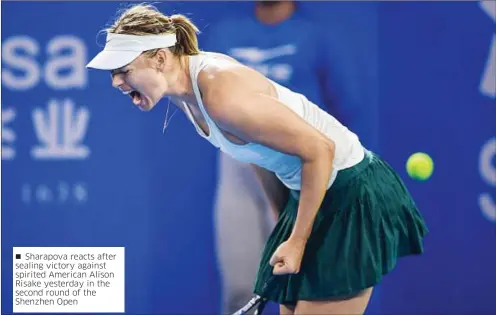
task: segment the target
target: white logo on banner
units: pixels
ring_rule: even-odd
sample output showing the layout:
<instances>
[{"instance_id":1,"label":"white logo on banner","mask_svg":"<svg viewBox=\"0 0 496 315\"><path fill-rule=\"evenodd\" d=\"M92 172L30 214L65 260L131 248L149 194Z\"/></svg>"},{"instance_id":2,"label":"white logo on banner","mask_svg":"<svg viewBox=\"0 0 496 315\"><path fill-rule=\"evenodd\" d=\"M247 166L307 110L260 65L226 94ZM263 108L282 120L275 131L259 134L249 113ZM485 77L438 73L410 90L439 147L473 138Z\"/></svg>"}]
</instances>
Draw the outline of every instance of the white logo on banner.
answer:
<instances>
[{"instance_id":1,"label":"white logo on banner","mask_svg":"<svg viewBox=\"0 0 496 315\"><path fill-rule=\"evenodd\" d=\"M10 128L7 125L11 123L15 118L16 112L12 107L7 109L2 109L1 114L2 114L1 121L2 134L1 139L2 142L1 149L2 160L12 160L15 156L15 149L11 146L16 138L15 132Z\"/></svg>"},{"instance_id":2,"label":"white logo on banner","mask_svg":"<svg viewBox=\"0 0 496 315\"><path fill-rule=\"evenodd\" d=\"M246 65L275 80L281 82L288 81L291 77L293 70L292 66L289 64L280 63L274 64L268 64L269 61L279 57L294 55L297 50L296 45L288 44L267 49L262 49L255 47L244 47L232 48L229 53L231 56L245 61Z\"/></svg>"},{"instance_id":3,"label":"white logo on banner","mask_svg":"<svg viewBox=\"0 0 496 315\"><path fill-rule=\"evenodd\" d=\"M488 57L484 72L482 76L479 88L482 94L492 98L496 98L496 34L494 34L492 38L491 45L489 51ZM493 23L496 23L496 1L482 1L479 2L481 9L485 11L488 16L492 19Z\"/></svg>"},{"instance_id":4,"label":"white logo on banner","mask_svg":"<svg viewBox=\"0 0 496 315\"><path fill-rule=\"evenodd\" d=\"M65 205L69 203L76 204L84 204L88 198L88 192L85 184L80 182L72 184L62 181L57 182L59 183L45 184L47 183L39 184L31 184L25 183L21 189L21 198L24 204L29 204L33 203L38 204L63 204Z\"/></svg>"},{"instance_id":5,"label":"white logo on banner","mask_svg":"<svg viewBox=\"0 0 496 315\"><path fill-rule=\"evenodd\" d=\"M75 107L71 99L66 99L61 102L52 99L49 102L47 110L35 109L33 113L33 121L37 137L42 144L32 149L32 156L38 159L85 159L90 153L90 149L82 144L84 138L87 130L89 118L89 112L87 108L82 107L75 112Z\"/></svg>"},{"instance_id":6,"label":"white logo on banner","mask_svg":"<svg viewBox=\"0 0 496 315\"><path fill-rule=\"evenodd\" d=\"M38 64L40 49L39 43L31 37L27 36L15 36L7 38L2 44L2 83L6 88L14 90L28 90L35 87L44 78L46 85L55 90L61 90L75 88L84 88L87 83L87 70L85 69L86 59L86 47L83 41L77 37L65 35L55 37L49 41L46 47L46 54L49 58L44 65Z\"/></svg>"},{"instance_id":7,"label":"white logo on banner","mask_svg":"<svg viewBox=\"0 0 496 315\"><path fill-rule=\"evenodd\" d=\"M496 137L492 137L482 148L479 160L479 170L482 177L485 182L496 190L496 167L493 163L493 160L496 160ZM496 223L496 204L493 198L495 192L491 193L482 193L479 197L479 205L484 216L489 220Z\"/></svg>"},{"instance_id":8,"label":"white logo on banner","mask_svg":"<svg viewBox=\"0 0 496 315\"><path fill-rule=\"evenodd\" d=\"M496 189L496 165L493 164L496 162L496 137L491 137L482 147L479 159L479 171L484 182L493 188L493 193L481 193L478 200L479 206L484 217L490 221L496 223L496 203L494 199L494 192ZM481 80L479 88L482 95L492 98L496 98L496 34L493 35L487 62ZM493 23L496 23L496 2L492 1L481 1L479 4L482 10L492 19Z\"/></svg>"},{"instance_id":9,"label":"white logo on banner","mask_svg":"<svg viewBox=\"0 0 496 315\"><path fill-rule=\"evenodd\" d=\"M19 141L11 126L13 119L23 115L31 116L36 140L30 147L30 156L35 160L53 160L58 161L87 159L91 150L83 143L88 130L90 114L87 107L74 106L78 100L68 99L75 89L86 89L88 81L88 72L85 66L87 62L87 49L83 38L69 34L59 35L44 40L28 35L20 34L3 39L1 45L2 88L14 91L21 91L25 93L17 93L14 101L20 103L16 111L12 109L2 110L2 160L13 159L21 155ZM78 179L66 180L62 177L53 182L57 169L57 163L50 164L51 169L46 171L46 176L30 172L26 182L20 186L21 201L27 205L83 205L88 199L88 189L86 183ZM42 95L48 95L54 91L67 91L67 96L56 96L60 99L51 99L49 95L43 102L49 100L46 108L35 108L31 114L24 106L35 92L37 99ZM31 130L16 133L18 138L30 134ZM14 150L14 141L18 148ZM41 180L35 183L36 177ZM44 90L39 92L35 88Z\"/></svg>"}]
</instances>

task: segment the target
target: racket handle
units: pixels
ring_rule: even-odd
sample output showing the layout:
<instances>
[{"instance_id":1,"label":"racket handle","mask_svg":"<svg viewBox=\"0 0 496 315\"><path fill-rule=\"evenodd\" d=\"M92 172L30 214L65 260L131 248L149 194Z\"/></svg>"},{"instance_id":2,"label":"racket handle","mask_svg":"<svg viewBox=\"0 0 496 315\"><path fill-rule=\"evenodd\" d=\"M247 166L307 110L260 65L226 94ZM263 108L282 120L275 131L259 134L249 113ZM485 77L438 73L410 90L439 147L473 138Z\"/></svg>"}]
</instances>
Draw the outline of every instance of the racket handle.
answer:
<instances>
[{"instance_id":1,"label":"racket handle","mask_svg":"<svg viewBox=\"0 0 496 315\"><path fill-rule=\"evenodd\" d=\"M253 298L247 303L247 304L240 309L231 315L241 315L245 314L250 311L254 307L261 302L263 302L263 300L261 300L261 297L257 296Z\"/></svg>"}]
</instances>

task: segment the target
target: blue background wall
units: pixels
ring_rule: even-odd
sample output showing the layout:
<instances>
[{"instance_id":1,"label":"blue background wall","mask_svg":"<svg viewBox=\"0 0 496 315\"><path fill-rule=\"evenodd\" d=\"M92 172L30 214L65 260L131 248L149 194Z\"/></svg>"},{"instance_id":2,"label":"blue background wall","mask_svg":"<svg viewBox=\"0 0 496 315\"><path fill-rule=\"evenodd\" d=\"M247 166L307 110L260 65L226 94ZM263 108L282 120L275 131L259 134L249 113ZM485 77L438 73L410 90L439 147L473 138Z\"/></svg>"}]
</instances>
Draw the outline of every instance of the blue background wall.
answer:
<instances>
[{"instance_id":1,"label":"blue background wall","mask_svg":"<svg viewBox=\"0 0 496 315\"><path fill-rule=\"evenodd\" d=\"M143 314L176 313L215 313L219 311L220 288L213 244L212 205L215 182L216 151L200 138L182 115L176 115L166 134L162 134L165 105L148 114L141 113L110 86L110 77L100 72L87 72L83 65L101 49L96 44L96 34L115 14L118 2L77 2L23 3L3 2L2 7L2 262L2 312L11 312L12 246L126 246L126 312ZM378 151L400 172L423 212L431 230L426 242L425 256L405 259L384 282L374 307L377 313L409 313L496 314L496 200L496 107L493 90L480 88L494 36L494 16L484 11L478 2L308 3L302 5L339 40L350 47L349 54L372 66L373 84L377 107L372 114L379 122L376 130L379 140ZM36 109L41 109L45 115L50 103L57 109L73 107L75 117L79 117L82 152L44 157L34 154L33 148L50 135ZM205 34L210 24L224 16L235 14L251 14L252 3L184 2L158 5L165 13L187 13ZM404 166L408 156L417 151L429 152L436 162L434 176L428 182L415 182L407 177Z\"/></svg>"}]
</instances>

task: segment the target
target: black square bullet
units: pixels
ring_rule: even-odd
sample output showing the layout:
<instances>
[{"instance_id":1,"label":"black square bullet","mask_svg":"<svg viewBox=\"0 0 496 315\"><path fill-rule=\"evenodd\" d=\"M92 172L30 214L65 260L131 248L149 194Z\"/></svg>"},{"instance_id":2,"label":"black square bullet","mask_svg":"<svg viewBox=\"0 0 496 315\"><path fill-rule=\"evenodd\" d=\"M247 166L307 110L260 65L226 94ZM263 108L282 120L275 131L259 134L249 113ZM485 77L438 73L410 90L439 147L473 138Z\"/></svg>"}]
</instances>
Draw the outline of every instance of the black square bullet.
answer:
<instances>
[{"instance_id":1,"label":"black square bullet","mask_svg":"<svg viewBox=\"0 0 496 315\"><path fill-rule=\"evenodd\" d=\"M16 259L21 259L21 254L16 254Z\"/></svg>"}]
</instances>

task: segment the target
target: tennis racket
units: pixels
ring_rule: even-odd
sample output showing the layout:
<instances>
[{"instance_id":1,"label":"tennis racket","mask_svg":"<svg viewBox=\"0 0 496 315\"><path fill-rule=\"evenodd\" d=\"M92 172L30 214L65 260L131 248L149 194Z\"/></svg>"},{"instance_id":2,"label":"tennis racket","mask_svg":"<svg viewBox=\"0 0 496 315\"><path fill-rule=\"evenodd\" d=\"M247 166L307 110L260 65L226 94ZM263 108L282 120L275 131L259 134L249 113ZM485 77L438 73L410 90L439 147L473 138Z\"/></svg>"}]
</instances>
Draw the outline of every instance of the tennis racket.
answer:
<instances>
[{"instance_id":1,"label":"tennis racket","mask_svg":"<svg viewBox=\"0 0 496 315\"><path fill-rule=\"evenodd\" d=\"M231 315L243 315L250 311L256 307L256 311L255 311L254 315L258 315L262 314L263 311L268 300L258 295L256 295L250 299L244 306L234 313ZM272 286L275 281L275 276L271 276L267 281L264 286L264 291L265 291L270 287Z\"/></svg>"}]
</instances>

